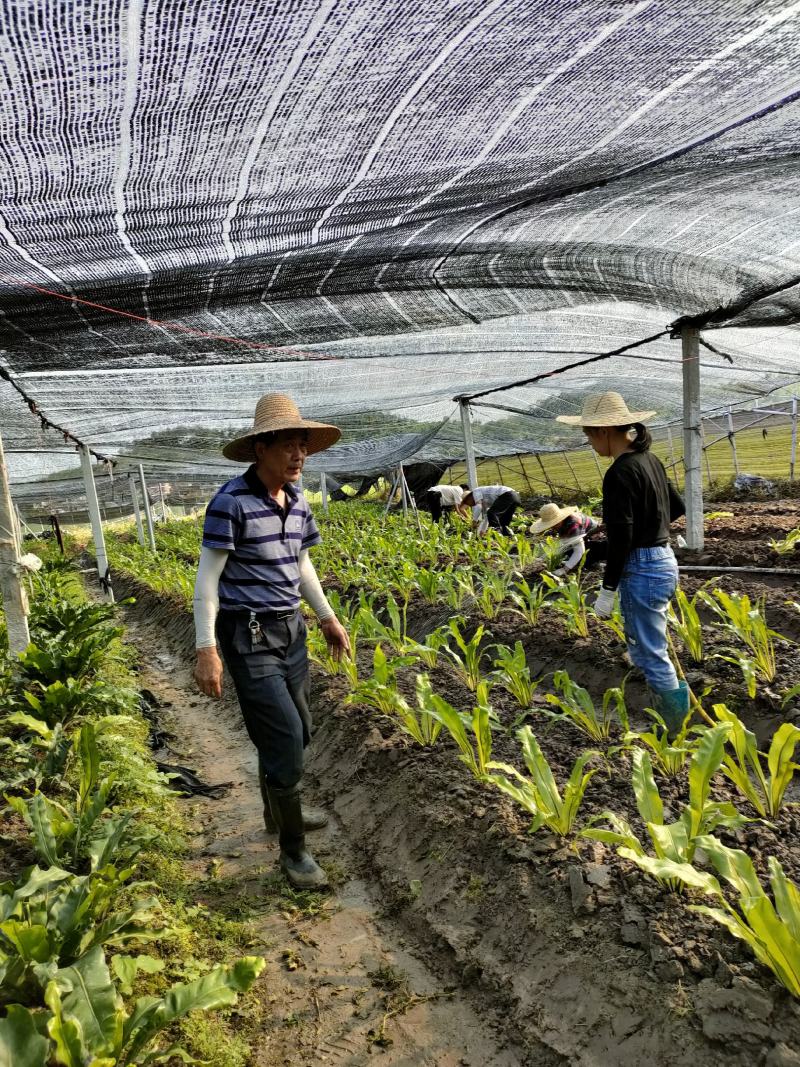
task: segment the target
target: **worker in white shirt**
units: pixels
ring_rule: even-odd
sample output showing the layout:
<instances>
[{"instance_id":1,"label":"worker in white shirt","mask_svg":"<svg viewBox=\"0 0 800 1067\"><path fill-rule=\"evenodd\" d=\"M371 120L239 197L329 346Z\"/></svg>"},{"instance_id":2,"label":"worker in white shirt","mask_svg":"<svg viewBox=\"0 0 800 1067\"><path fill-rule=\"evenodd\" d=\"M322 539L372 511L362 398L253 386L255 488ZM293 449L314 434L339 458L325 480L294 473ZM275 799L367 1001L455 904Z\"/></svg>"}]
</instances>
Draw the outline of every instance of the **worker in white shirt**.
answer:
<instances>
[{"instance_id":1,"label":"worker in white shirt","mask_svg":"<svg viewBox=\"0 0 800 1067\"><path fill-rule=\"evenodd\" d=\"M478 533L482 535L491 527L506 535L511 534L510 523L516 510L521 506L521 500L518 493L513 488L503 485L479 486L465 493L462 503L473 508L473 516L478 525Z\"/></svg>"},{"instance_id":2,"label":"worker in white shirt","mask_svg":"<svg viewBox=\"0 0 800 1067\"><path fill-rule=\"evenodd\" d=\"M462 518L469 520L470 516L469 510L463 503L464 492L469 490L469 485L438 484L431 487L425 495L425 501L435 522L439 522L445 512L449 513L454 511Z\"/></svg>"}]
</instances>

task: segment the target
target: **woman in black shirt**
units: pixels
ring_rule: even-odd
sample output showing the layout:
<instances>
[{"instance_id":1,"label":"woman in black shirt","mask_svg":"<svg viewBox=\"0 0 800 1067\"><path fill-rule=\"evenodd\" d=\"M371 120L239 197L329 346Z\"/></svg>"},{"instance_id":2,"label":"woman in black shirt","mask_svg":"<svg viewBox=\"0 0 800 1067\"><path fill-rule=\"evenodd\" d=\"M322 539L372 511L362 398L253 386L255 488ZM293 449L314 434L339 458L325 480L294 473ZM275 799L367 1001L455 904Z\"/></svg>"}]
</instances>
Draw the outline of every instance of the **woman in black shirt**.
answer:
<instances>
[{"instance_id":1,"label":"woman in black shirt","mask_svg":"<svg viewBox=\"0 0 800 1067\"><path fill-rule=\"evenodd\" d=\"M603 480L603 517L608 539L608 557L602 586L594 608L600 617L611 616L616 591L619 595L630 659L644 674L653 693L654 706L664 720L671 736L678 732L689 710L689 692L686 683L678 679L667 648L667 607L678 583L677 563L669 543L669 524L685 513L684 502L672 486L660 461L650 451L651 435L643 423L656 413L652 411L631 412L619 393L611 392L587 398L580 416L558 416L560 422L582 427L593 449L600 455L614 459Z\"/></svg>"}]
</instances>

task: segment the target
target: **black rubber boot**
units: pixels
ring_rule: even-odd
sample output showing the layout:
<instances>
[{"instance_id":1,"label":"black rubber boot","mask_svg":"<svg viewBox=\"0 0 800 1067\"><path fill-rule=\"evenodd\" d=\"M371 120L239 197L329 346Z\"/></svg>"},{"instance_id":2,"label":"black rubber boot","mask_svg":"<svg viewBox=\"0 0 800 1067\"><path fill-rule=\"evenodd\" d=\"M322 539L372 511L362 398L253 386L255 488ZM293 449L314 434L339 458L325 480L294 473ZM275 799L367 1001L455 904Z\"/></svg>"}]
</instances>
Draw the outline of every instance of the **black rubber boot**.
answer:
<instances>
[{"instance_id":1,"label":"black rubber boot","mask_svg":"<svg viewBox=\"0 0 800 1067\"><path fill-rule=\"evenodd\" d=\"M301 889L322 889L328 886L327 876L305 847L304 830L299 788L295 786L287 789L281 789L267 786L269 807L278 826L280 849L280 866L292 886Z\"/></svg>"},{"instance_id":2,"label":"black rubber boot","mask_svg":"<svg viewBox=\"0 0 800 1067\"><path fill-rule=\"evenodd\" d=\"M323 828L329 823L328 815L320 809L302 807L303 829L307 832ZM263 807L263 815L266 832L270 834L278 833L278 825L271 812L268 791L265 780L259 775Z\"/></svg>"}]
</instances>

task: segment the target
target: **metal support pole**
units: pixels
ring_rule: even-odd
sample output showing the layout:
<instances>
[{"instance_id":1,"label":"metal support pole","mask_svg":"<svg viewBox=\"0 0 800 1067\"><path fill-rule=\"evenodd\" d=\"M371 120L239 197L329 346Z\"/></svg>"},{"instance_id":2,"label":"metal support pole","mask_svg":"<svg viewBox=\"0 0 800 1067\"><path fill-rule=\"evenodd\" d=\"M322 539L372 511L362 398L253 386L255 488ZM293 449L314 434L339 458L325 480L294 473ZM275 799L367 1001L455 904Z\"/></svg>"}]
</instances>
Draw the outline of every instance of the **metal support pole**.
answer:
<instances>
[{"instance_id":1,"label":"metal support pole","mask_svg":"<svg viewBox=\"0 0 800 1067\"><path fill-rule=\"evenodd\" d=\"M134 515L137 529L137 538L140 545L144 546L145 542L141 511L139 506L137 486L135 475L131 472L129 475L129 484L134 511Z\"/></svg>"},{"instance_id":2,"label":"metal support pole","mask_svg":"<svg viewBox=\"0 0 800 1067\"><path fill-rule=\"evenodd\" d=\"M590 445L589 450L593 458L597 471L600 481L600 485L602 486L604 475L603 470L599 462L598 456L594 449Z\"/></svg>"},{"instance_id":3,"label":"metal support pole","mask_svg":"<svg viewBox=\"0 0 800 1067\"><path fill-rule=\"evenodd\" d=\"M142 491L145 520L148 538L151 550L155 554L156 552L156 545L154 531L152 514L144 472L143 465L139 464L138 468L139 478Z\"/></svg>"},{"instance_id":4,"label":"metal support pole","mask_svg":"<svg viewBox=\"0 0 800 1067\"><path fill-rule=\"evenodd\" d=\"M399 482L399 473L395 472L393 476L387 500L387 504L384 513L384 517L387 516L392 504Z\"/></svg>"},{"instance_id":5,"label":"metal support pole","mask_svg":"<svg viewBox=\"0 0 800 1067\"><path fill-rule=\"evenodd\" d=\"M728 437L732 452L735 475L738 477L740 472L738 462L737 449L735 441L734 423L733 418L732 411L729 407L727 415Z\"/></svg>"},{"instance_id":6,"label":"metal support pole","mask_svg":"<svg viewBox=\"0 0 800 1067\"><path fill-rule=\"evenodd\" d=\"M20 555L14 513L1 437L0 438L0 592L2 596L10 653L14 655L24 652L30 642L27 618L28 610L28 601L21 579Z\"/></svg>"},{"instance_id":7,"label":"metal support pole","mask_svg":"<svg viewBox=\"0 0 800 1067\"><path fill-rule=\"evenodd\" d=\"M703 423L701 417L700 427L701 447L706 469L707 481L707 485L710 490L713 480L712 471L710 461L709 452L705 442L704 429Z\"/></svg>"},{"instance_id":8,"label":"metal support pole","mask_svg":"<svg viewBox=\"0 0 800 1067\"><path fill-rule=\"evenodd\" d=\"M700 405L699 330L694 327L683 327L681 331L682 353L684 451L687 547L691 550L700 551L704 548L702 465L702 431Z\"/></svg>"},{"instance_id":9,"label":"metal support pole","mask_svg":"<svg viewBox=\"0 0 800 1067\"><path fill-rule=\"evenodd\" d=\"M471 410L468 400L462 398L458 400L464 441L467 475L467 480L471 489L477 488L478 483L471 418Z\"/></svg>"},{"instance_id":10,"label":"metal support pole","mask_svg":"<svg viewBox=\"0 0 800 1067\"><path fill-rule=\"evenodd\" d=\"M797 411L798 405L796 396L792 396L791 419L791 442L790 465L790 474L789 472L790 481L794 481L797 449Z\"/></svg>"},{"instance_id":11,"label":"metal support pole","mask_svg":"<svg viewBox=\"0 0 800 1067\"><path fill-rule=\"evenodd\" d=\"M104 537L102 522L92 466L92 458L88 446L81 444L80 449L81 465L88 512L95 549L97 568L102 590L109 602L114 602L114 597Z\"/></svg>"},{"instance_id":12,"label":"metal support pole","mask_svg":"<svg viewBox=\"0 0 800 1067\"><path fill-rule=\"evenodd\" d=\"M163 483L159 482L158 485L161 506L162 508L162 521L167 522L167 514L166 507L163 490Z\"/></svg>"},{"instance_id":13,"label":"metal support pole","mask_svg":"<svg viewBox=\"0 0 800 1067\"><path fill-rule=\"evenodd\" d=\"M326 472L321 472L319 476L320 480L321 503L322 509L326 515L329 511L328 496Z\"/></svg>"}]
</instances>

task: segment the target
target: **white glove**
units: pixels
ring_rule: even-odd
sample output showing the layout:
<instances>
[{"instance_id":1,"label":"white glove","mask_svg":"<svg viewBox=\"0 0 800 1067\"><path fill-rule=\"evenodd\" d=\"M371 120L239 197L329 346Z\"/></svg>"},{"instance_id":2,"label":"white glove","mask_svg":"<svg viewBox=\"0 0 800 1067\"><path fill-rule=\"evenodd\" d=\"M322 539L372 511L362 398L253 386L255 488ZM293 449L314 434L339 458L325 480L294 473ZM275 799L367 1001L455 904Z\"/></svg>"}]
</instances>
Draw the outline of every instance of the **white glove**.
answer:
<instances>
[{"instance_id":1,"label":"white glove","mask_svg":"<svg viewBox=\"0 0 800 1067\"><path fill-rule=\"evenodd\" d=\"M43 565L42 559L33 553L26 553L19 558L19 565L25 570L33 572L40 570Z\"/></svg>"},{"instance_id":2,"label":"white glove","mask_svg":"<svg viewBox=\"0 0 800 1067\"><path fill-rule=\"evenodd\" d=\"M559 567L552 572L555 577L562 578L566 576L567 572L566 568L562 567Z\"/></svg>"},{"instance_id":3,"label":"white glove","mask_svg":"<svg viewBox=\"0 0 800 1067\"><path fill-rule=\"evenodd\" d=\"M602 587L598 595L594 605L594 610L597 616L601 618L608 618L612 615L616 593L616 591Z\"/></svg>"}]
</instances>

